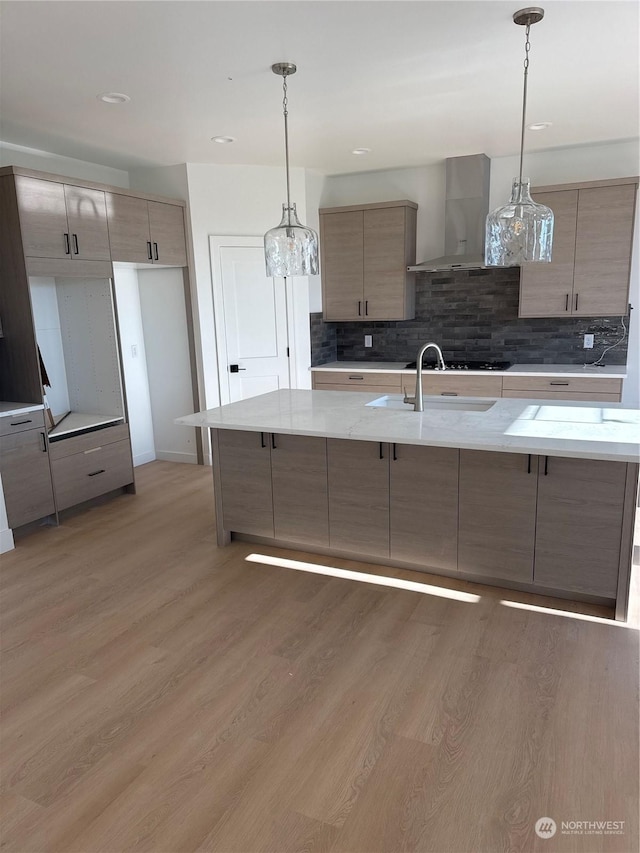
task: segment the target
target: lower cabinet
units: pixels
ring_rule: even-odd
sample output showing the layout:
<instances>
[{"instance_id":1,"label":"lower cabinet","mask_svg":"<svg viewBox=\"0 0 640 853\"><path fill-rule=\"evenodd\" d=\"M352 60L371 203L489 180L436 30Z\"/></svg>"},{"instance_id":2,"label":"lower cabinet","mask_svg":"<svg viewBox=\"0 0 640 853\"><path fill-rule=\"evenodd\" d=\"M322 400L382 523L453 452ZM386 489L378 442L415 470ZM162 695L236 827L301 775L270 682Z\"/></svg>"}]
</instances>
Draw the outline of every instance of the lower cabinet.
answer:
<instances>
[{"instance_id":1,"label":"lower cabinet","mask_svg":"<svg viewBox=\"0 0 640 853\"><path fill-rule=\"evenodd\" d=\"M385 443L339 439L327 439L329 516L330 547L375 556L389 556L389 445Z\"/></svg>"},{"instance_id":2,"label":"lower cabinet","mask_svg":"<svg viewBox=\"0 0 640 853\"><path fill-rule=\"evenodd\" d=\"M621 546L622 523L627 467L626 463L619 462L551 457L540 457L534 582L542 586L606 597L616 597Z\"/></svg>"},{"instance_id":3,"label":"lower cabinet","mask_svg":"<svg viewBox=\"0 0 640 853\"><path fill-rule=\"evenodd\" d=\"M270 434L270 448L273 506L273 530L276 538L291 541L325 546L329 544L329 530L327 484L327 442L325 438L282 434Z\"/></svg>"},{"instance_id":4,"label":"lower cabinet","mask_svg":"<svg viewBox=\"0 0 640 853\"><path fill-rule=\"evenodd\" d=\"M390 479L390 556L395 559L453 571L457 569L458 485L459 453L458 449L395 444L391 446Z\"/></svg>"},{"instance_id":5,"label":"lower cabinet","mask_svg":"<svg viewBox=\"0 0 640 853\"><path fill-rule=\"evenodd\" d=\"M54 513L55 509L42 412L35 412L23 418L0 418L0 471L9 527L14 528ZM34 422L38 428L24 428Z\"/></svg>"},{"instance_id":6,"label":"lower cabinet","mask_svg":"<svg viewBox=\"0 0 640 853\"><path fill-rule=\"evenodd\" d=\"M222 501L224 527L230 531L274 537L273 502L271 478L270 437L267 433L248 432L231 430L219 430L220 481L219 485Z\"/></svg>"},{"instance_id":7,"label":"lower cabinet","mask_svg":"<svg viewBox=\"0 0 640 853\"><path fill-rule=\"evenodd\" d=\"M495 452L460 450L459 535L458 567L461 572L511 580L530 584L533 580L534 545L535 535L538 458L530 455Z\"/></svg>"}]
</instances>

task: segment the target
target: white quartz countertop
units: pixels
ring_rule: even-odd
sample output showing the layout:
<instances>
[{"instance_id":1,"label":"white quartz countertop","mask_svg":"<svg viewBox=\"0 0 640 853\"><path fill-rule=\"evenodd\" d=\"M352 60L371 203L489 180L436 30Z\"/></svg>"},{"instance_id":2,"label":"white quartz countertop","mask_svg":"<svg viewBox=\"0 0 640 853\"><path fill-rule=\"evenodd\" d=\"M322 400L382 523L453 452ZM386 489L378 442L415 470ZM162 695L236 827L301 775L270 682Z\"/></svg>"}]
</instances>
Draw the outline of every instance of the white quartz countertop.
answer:
<instances>
[{"instance_id":1,"label":"white quartz countertop","mask_svg":"<svg viewBox=\"0 0 640 853\"><path fill-rule=\"evenodd\" d=\"M585 365L557 364L515 364L505 371L493 371L451 370L452 375L462 374L467 375L511 375L569 377L579 376L584 377L598 376L624 379L627 375L626 365L610 365L602 367L593 367ZM375 372L389 373L406 372L409 360L402 362L395 362L337 361L309 368L313 371Z\"/></svg>"},{"instance_id":2,"label":"white quartz countertop","mask_svg":"<svg viewBox=\"0 0 640 853\"><path fill-rule=\"evenodd\" d=\"M573 401L558 403L521 399L499 399L486 411L465 411L439 410L436 405L443 397L424 396L425 412L366 406L381 394L345 391L281 390L180 418L175 423L188 426L257 431L447 447L633 462L640 461L640 410L628 409L616 403L605 406ZM456 404L464 404L466 398L456 397ZM490 403L485 397L474 402Z\"/></svg>"},{"instance_id":3,"label":"white quartz countertop","mask_svg":"<svg viewBox=\"0 0 640 853\"><path fill-rule=\"evenodd\" d=\"M44 410L44 405L41 403L31 403L33 404L14 402L0 402L0 417L12 417L32 412Z\"/></svg>"}]
</instances>

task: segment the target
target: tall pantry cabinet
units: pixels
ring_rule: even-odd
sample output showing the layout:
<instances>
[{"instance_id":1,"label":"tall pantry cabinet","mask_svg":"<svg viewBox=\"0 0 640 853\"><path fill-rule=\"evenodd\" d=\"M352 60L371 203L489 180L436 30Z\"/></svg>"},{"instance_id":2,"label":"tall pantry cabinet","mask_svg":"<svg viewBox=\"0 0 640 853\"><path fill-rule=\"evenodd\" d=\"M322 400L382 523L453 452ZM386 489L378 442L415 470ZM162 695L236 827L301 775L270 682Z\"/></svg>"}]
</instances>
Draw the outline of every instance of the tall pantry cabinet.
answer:
<instances>
[{"instance_id":1,"label":"tall pantry cabinet","mask_svg":"<svg viewBox=\"0 0 640 853\"><path fill-rule=\"evenodd\" d=\"M10 526L16 527L117 489L135 490L116 300L114 296L114 264L122 263L142 269L155 265L182 267L185 292L189 282L183 201L141 195L132 191L11 167L0 168L0 400L12 404L3 408L12 417L0 417L0 465ZM190 339L192 375L195 375L194 345ZM30 413L24 417L15 414L22 406ZM194 410L200 406L194 389ZM190 336L194 325L187 316Z\"/></svg>"}]
</instances>

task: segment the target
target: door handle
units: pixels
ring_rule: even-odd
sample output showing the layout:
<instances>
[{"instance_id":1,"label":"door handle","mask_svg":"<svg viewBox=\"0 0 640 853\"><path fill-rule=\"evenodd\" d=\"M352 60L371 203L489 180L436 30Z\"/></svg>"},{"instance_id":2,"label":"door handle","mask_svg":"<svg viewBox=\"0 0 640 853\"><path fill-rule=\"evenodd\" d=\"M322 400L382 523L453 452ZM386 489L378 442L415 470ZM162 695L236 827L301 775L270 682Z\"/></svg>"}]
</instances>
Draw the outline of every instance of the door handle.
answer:
<instances>
[{"instance_id":1,"label":"door handle","mask_svg":"<svg viewBox=\"0 0 640 853\"><path fill-rule=\"evenodd\" d=\"M245 371L246 369L247 368L242 368L237 364L230 364L229 367L229 372L234 373L236 373L240 371Z\"/></svg>"},{"instance_id":2,"label":"door handle","mask_svg":"<svg viewBox=\"0 0 640 853\"><path fill-rule=\"evenodd\" d=\"M154 258L156 261L159 260L158 247L158 243L156 242L153 243L154 249Z\"/></svg>"},{"instance_id":3,"label":"door handle","mask_svg":"<svg viewBox=\"0 0 640 853\"><path fill-rule=\"evenodd\" d=\"M79 254L79 250L78 239L77 234L73 233L74 250L74 254L78 255Z\"/></svg>"},{"instance_id":4,"label":"door handle","mask_svg":"<svg viewBox=\"0 0 640 853\"><path fill-rule=\"evenodd\" d=\"M47 451L45 435L42 431L40 434L42 445L42 452L46 453Z\"/></svg>"},{"instance_id":5,"label":"door handle","mask_svg":"<svg viewBox=\"0 0 640 853\"><path fill-rule=\"evenodd\" d=\"M147 246L148 258L149 260L153 260L152 248L152 244L151 241L147 241Z\"/></svg>"},{"instance_id":6,"label":"door handle","mask_svg":"<svg viewBox=\"0 0 640 853\"><path fill-rule=\"evenodd\" d=\"M65 252L66 256L71 254L70 243L69 234L65 232L64 234Z\"/></svg>"}]
</instances>

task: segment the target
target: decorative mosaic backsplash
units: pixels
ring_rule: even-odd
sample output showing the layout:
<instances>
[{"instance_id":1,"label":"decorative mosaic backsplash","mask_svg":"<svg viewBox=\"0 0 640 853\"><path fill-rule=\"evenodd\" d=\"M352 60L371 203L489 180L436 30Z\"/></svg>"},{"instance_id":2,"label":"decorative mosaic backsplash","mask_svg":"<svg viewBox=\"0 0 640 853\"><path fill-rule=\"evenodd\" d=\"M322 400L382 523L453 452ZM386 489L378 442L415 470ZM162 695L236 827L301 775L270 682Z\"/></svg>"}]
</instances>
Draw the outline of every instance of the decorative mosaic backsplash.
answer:
<instances>
[{"instance_id":1,"label":"decorative mosaic backsplash","mask_svg":"<svg viewBox=\"0 0 640 853\"><path fill-rule=\"evenodd\" d=\"M597 360L606 347L615 343L624 335L620 317L592 318L518 318L519 269L498 269L493 270L463 270L450 273L421 273L416 276L416 318L410 321L361 323L357 322L323 323L321 313L311 314L312 365L316 366L336 360L412 361L421 343L432 340L440 345L446 360L505 360L513 363L580 364ZM627 339L605 355L604 363L612 365L626 363ZM592 350L583 350L583 336L587 332L595 335L595 344ZM372 335L373 347L364 348L364 335Z\"/></svg>"}]
</instances>

